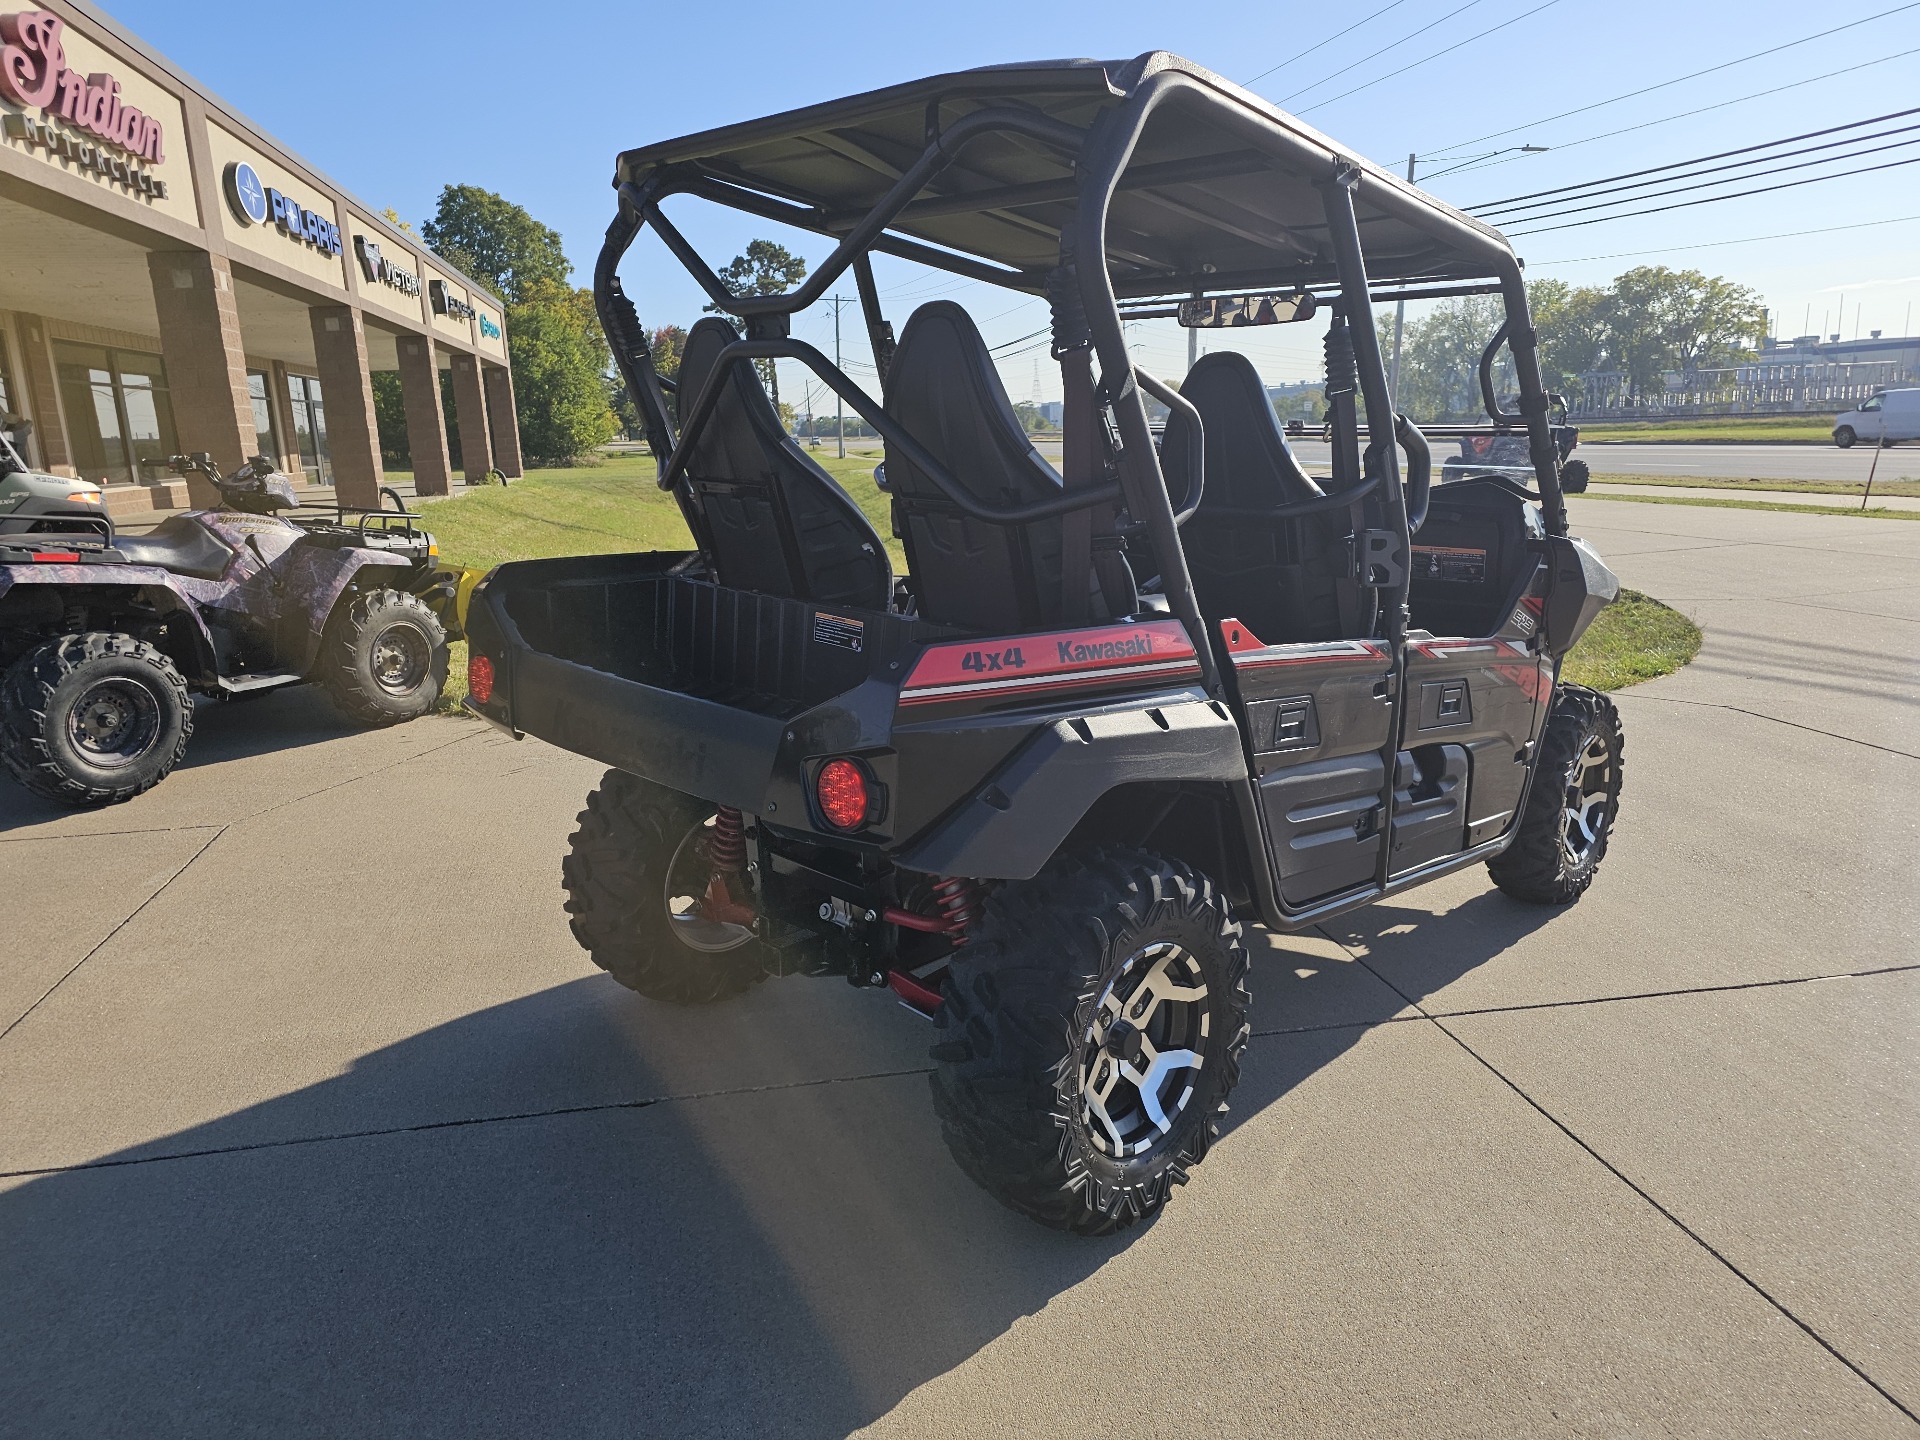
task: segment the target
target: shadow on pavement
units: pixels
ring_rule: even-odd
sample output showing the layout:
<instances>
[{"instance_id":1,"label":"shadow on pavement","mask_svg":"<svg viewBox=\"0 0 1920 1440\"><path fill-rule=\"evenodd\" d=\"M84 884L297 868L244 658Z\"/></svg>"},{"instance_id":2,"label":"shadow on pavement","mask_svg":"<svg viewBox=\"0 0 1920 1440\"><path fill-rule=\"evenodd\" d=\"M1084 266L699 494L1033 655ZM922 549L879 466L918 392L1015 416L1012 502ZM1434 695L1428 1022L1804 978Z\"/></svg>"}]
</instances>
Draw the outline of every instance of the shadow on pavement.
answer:
<instances>
[{"instance_id":1,"label":"shadow on pavement","mask_svg":"<svg viewBox=\"0 0 1920 1440\"><path fill-rule=\"evenodd\" d=\"M335 740L364 730L344 718L317 685L302 684L234 701L196 698L194 709L194 730L184 758L163 786L191 769ZM80 813L34 795L0 772L0 833Z\"/></svg>"},{"instance_id":2,"label":"shadow on pavement","mask_svg":"<svg viewBox=\"0 0 1920 1440\"><path fill-rule=\"evenodd\" d=\"M119 1153L96 1167L21 1180L0 1197L0 1409L20 1435L253 1434L836 1436L874 1420L1126 1251L1131 1237L1088 1241L1041 1230L976 1190L946 1157L921 1071L780 1085L666 1101L692 1048L734 1039L798 1056L803 1043L760 1013L747 1026L644 1003L596 976L475 1013L364 1056L340 1076ZM1325 968L1256 945L1259 1015L1230 1124L1260 1113L1402 1008L1398 997L1354 965L1341 1000L1329 1004ZM1436 959L1420 976L1432 986L1506 947L1516 924L1548 917L1496 897L1439 920L1406 912ZM848 1043L837 1074L860 1075L863 1056L898 1057L898 1010L848 993L829 1027ZM484 1107L520 1095L523 1119Z\"/></svg>"}]
</instances>

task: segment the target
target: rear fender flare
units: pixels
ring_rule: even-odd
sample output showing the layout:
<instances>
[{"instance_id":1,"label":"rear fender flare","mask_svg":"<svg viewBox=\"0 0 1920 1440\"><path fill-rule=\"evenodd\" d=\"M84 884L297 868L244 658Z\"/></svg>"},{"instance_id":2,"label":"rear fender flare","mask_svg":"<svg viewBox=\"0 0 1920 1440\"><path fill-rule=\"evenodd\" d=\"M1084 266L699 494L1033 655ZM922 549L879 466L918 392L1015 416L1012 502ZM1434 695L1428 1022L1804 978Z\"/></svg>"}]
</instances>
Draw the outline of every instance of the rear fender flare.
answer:
<instances>
[{"instance_id":1,"label":"rear fender flare","mask_svg":"<svg viewBox=\"0 0 1920 1440\"><path fill-rule=\"evenodd\" d=\"M1246 783L1248 773L1238 728L1224 705L1190 692L1136 708L1106 710L1045 723L979 786L896 856L896 864L910 870L980 879L1027 879L1038 873L1100 798L1118 787L1149 782Z\"/></svg>"},{"instance_id":2,"label":"rear fender flare","mask_svg":"<svg viewBox=\"0 0 1920 1440\"><path fill-rule=\"evenodd\" d=\"M91 604L114 594L124 595L129 602L141 598L169 623L169 634L163 647L193 686L213 686L218 674L217 656L211 635L193 597L168 570L150 566L40 564L31 566L0 566L0 607L14 592L40 588L50 592L85 587ZM206 582L188 582L200 588L210 588Z\"/></svg>"}]
</instances>

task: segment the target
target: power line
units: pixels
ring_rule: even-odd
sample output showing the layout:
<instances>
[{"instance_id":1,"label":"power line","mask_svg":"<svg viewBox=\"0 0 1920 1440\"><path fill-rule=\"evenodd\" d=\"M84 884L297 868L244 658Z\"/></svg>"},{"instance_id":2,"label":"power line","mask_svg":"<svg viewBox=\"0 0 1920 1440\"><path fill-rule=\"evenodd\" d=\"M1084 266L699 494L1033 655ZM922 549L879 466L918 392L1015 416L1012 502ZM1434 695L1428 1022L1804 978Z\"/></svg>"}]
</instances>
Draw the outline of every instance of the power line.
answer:
<instances>
[{"instance_id":1,"label":"power line","mask_svg":"<svg viewBox=\"0 0 1920 1440\"><path fill-rule=\"evenodd\" d=\"M1643 210L1605 216L1532 230L1515 232L1515 238L1569 228L1576 228L1617 219L1630 218L1773 192L1839 178L1902 167L1920 162L1920 155L1912 158L1820 176L1808 177L1752 190L1702 198ZM1536 218L1556 218L1551 215Z\"/></svg>"},{"instance_id":2,"label":"power line","mask_svg":"<svg viewBox=\"0 0 1920 1440\"><path fill-rule=\"evenodd\" d=\"M1557 153L1588 144L1744 103L1886 63L1920 53L1920 46L1911 49L1765 89L1653 120L1569 141L1559 142L1550 148ZM1491 156L1478 157L1439 174L1463 173L1510 164L1523 157L1516 153L1497 151Z\"/></svg>"},{"instance_id":3,"label":"power line","mask_svg":"<svg viewBox=\"0 0 1920 1440\"><path fill-rule=\"evenodd\" d=\"M1920 221L1920 213L1852 224L1716 241L1683 246L1666 246L1635 252L1622 252L1529 263L1529 271L1581 263L1671 253L1825 234L1916 221Z\"/></svg>"},{"instance_id":4,"label":"power line","mask_svg":"<svg viewBox=\"0 0 1920 1440\"><path fill-rule=\"evenodd\" d=\"M1870 16L1837 26L1672 79L1643 87L1603 101L1595 102L1547 117L1444 146L1434 152L1434 159L1442 158L1446 152L1526 130L1680 84L1867 24L1920 7L1920 0L1908 0L1908 2Z\"/></svg>"},{"instance_id":5,"label":"power line","mask_svg":"<svg viewBox=\"0 0 1920 1440\"><path fill-rule=\"evenodd\" d=\"M1538 221L1641 202L1650 199L1769 177L1817 165L1840 162L1920 142L1920 136L1884 146L1867 147L1841 155L1825 156L1815 160L1711 180L1607 200L1588 205L1563 205L1558 208L1546 208L1547 204L1524 207L1541 213L1512 215L1489 222L1499 224L1530 224ZM1807 177L1810 181L1827 177Z\"/></svg>"},{"instance_id":6,"label":"power line","mask_svg":"<svg viewBox=\"0 0 1920 1440\"><path fill-rule=\"evenodd\" d=\"M1299 113L1304 114L1346 98L1433 61L1519 22L1557 4L1561 0L1546 0L1532 9L1405 66L1357 86L1341 94L1303 108Z\"/></svg>"},{"instance_id":7,"label":"power line","mask_svg":"<svg viewBox=\"0 0 1920 1440\"><path fill-rule=\"evenodd\" d=\"M1776 140L1601 178L1588 182L1510 197L1468 207L1474 213L1507 208L1526 201L1561 195L1671 170L1682 169L1712 161L1755 152L1871 125L1920 113L1920 106L1909 109L1781 138ZM1825 146L1809 147L1815 150L1877 137L1867 136L1832 142ZM1787 158L1782 156L1764 157L1770 159ZM1787 154L1810 153L1804 150ZM1901 133L1896 130L1882 133Z\"/></svg>"},{"instance_id":8,"label":"power line","mask_svg":"<svg viewBox=\"0 0 1920 1440\"><path fill-rule=\"evenodd\" d=\"M1466 4L1346 66L1322 77L1309 85L1284 97L1277 103L1284 104L1362 65L1484 2L1484 0L1467 0Z\"/></svg>"},{"instance_id":9,"label":"power line","mask_svg":"<svg viewBox=\"0 0 1920 1440\"><path fill-rule=\"evenodd\" d=\"M1387 5L1340 31L1297 53L1241 83L1246 88L1313 53L1403 4L1407 0L1391 0Z\"/></svg>"}]
</instances>

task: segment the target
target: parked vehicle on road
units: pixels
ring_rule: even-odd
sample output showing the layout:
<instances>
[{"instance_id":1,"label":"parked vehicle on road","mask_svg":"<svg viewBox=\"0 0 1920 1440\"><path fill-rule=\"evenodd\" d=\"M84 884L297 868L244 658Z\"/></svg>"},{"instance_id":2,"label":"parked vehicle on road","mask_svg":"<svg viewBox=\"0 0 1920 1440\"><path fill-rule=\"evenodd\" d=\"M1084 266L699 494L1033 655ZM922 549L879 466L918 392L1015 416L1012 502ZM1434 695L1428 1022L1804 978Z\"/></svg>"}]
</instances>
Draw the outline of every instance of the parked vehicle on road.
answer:
<instances>
[{"instance_id":1,"label":"parked vehicle on road","mask_svg":"<svg viewBox=\"0 0 1920 1440\"><path fill-rule=\"evenodd\" d=\"M261 455L223 478L206 454L172 457L176 472L198 472L218 488L219 505L173 516L144 536L118 535L99 502L97 487L31 472L11 444L0 441L0 761L26 788L63 804L94 805L126 800L163 780L184 754L193 726L192 694L234 699L309 680L322 684L343 712L357 723L385 726L431 710L445 680L454 584L436 568L433 539L405 511L290 519L277 512L297 507L292 483Z\"/></svg>"},{"instance_id":2,"label":"parked vehicle on road","mask_svg":"<svg viewBox=\"0 0 1920 1440\"><path fill-rule=\"evenodd\" d=\"M1883 391L1873 396L1856 409L1839 415L1836 419L1832 433L1837 446L1845 450L1858 442L1891 446L1903 441L1920 440L1920 388L1904 388Z\"/></svg>"},{"instance_id":3,"label":"parked vehicle on road","mask_svg":"<svg viewBox=\"0 0 1920 1440\"><path fill-rule=\"evenodd\" d=\"M740 995L769 975L828 974L891 992L936 1023L932 1100L960 1168L1009 1206L1051 1227L1103 1234L1155 1214L1213 1144L1249 1035L1247 922L1293 931L1473 865L1522 901L1573 902L1602 864L1621 791L1623 735L1607 697L1558 680L1563 657L1619 586L1596 553L1570 534L1519 261L1503 237L1199 67L1158 52L1125 63L1053 62L951 74L627 151L617 162L619 209L595 272L599 316L696 549L507 563L479 583L469 612L469 707L496 724L605 762L562 867L572 933L613 979L656 1000L694 1004ZM1432 486L1426 439L1389 406L1374 306L1434 294L1501 296L1531 469ZM1066 401L1061 471L1032 448L973 319L950 299L922 303L895 337L871 264L877 251L1048 300ZM1123 320L1145 312L1200 326L1325 320L1332 470L1311 476L1295 461L1255 367L1230 349L1203 355L1175 389L1135 363ZM906 574L853 500L786 434L753 366L772 357L804 364L884 438L887 491ZM696 197L824 233L838 245L802 285L785 295L733 295L664 212ZM617 267L643 226L656 229L721 311L691 329L675 387L660 378ZM792 319L852 270L882 384L876 397L793 333ZM1170 411L1157 443L1145 397Z\"/></svg>"}]
</instances>

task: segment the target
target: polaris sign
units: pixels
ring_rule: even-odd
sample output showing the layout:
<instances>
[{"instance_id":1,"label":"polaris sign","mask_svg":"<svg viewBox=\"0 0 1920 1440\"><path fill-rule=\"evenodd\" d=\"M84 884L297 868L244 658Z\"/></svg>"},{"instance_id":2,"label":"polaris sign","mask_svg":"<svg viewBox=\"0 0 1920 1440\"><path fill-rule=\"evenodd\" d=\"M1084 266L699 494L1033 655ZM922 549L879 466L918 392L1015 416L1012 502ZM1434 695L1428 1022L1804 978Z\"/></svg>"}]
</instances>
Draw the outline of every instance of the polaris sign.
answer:
<instances>
[{"instance_id":1,"label":"polaris sign","mask_svg":"<svg viewBox=\"0 0 1920 1440\"><path fill-rule=\"evenodd\" d=\"M305 208L292 198L262 184L255 170L249 163L242 161L228 165L225 174L225 191L230 206L237 218L247 225L272 224L291 240L312 246L330 256L339 256L344 248L338 226L319 212Z\"/></svg>"}]
</instances>

